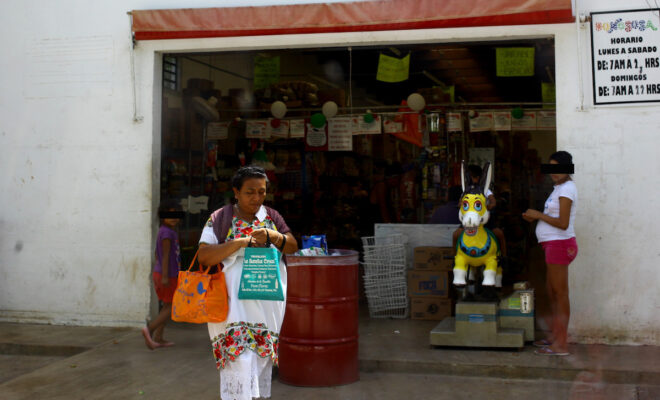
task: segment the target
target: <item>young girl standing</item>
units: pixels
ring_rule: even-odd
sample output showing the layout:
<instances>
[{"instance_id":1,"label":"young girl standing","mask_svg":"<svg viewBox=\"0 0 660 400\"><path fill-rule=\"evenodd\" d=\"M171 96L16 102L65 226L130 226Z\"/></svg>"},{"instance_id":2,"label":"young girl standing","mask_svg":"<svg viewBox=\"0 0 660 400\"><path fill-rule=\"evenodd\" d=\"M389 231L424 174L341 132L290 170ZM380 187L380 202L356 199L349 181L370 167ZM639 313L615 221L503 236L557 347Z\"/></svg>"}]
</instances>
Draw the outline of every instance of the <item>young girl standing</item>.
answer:
<instances>
[{"instance_id":1,"label":"young girl standing","mask_svg":"<svg viewBox=\"0 0 660 400\"><path fill-rule=\"evenodd\" d=\"M536 231L537 238L544 250L547 267L546 278L547 288L550 300L552 313L551 334L547 339L534 342L535 346L540 347L535 353L543 355L568 355L567 336L567 331L570 315L570 307L568 281L568 265L577 257L578 249L575 235L574 226L578 197L577 188L569 173L550 173L551 178L554 184L554 189L546 201L543 212L529 209L523 214L523 218L529 222L538 220ZM565 151L558 151L550 156L550 164L559 165L561 169L572 169L573 165L571 154Z\"/></svg>"},{"instance_id":2,"label":"young girl standing","mask_svg":"<svg viewBox=\"0 0 660 400\"><path fill-rule=\"evenodd\" d=\"M173 342L166 341L163 336L164 327L171 317L172 301L174 293L177 287L177 280L181 262L178 235L175 229L179 222L181 209L179 205L172 201L164 201L159 208L159 215L161 222L157 237L156 250L156 262L154 266L152 276L156 293L161 304L160 311L157 317L146 326L142 330L146 346L152 350L156 348L173 346Z\"/></svg>"}]
</instances>

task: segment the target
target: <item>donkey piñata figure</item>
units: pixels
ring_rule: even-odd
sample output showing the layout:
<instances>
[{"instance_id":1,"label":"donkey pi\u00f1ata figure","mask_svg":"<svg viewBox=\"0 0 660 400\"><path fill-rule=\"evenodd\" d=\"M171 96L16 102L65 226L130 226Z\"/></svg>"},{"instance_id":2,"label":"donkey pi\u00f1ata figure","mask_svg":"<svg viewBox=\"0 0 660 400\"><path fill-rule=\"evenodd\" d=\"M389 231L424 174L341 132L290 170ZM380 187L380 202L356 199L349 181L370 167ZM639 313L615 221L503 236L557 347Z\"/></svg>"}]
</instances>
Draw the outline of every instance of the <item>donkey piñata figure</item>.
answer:
<instances>
[{"instance_id":1,"label":"donkey pi\u00f1ata figure","mask_svg":"<svg viewBox=\"0 0 660 400\"><path fill-rule=\"evenodd\" d=\"M463 189L463 193L460 203L459 218L464 228L457 241L455 264L453 271L454 277L453 284L457 286L465 286L468 266L472 267L470 277L475 268L485 265L482 286L495 286L497 281L498 286L501 286L502 269L498 267L498 258L500 254L500 246L497 238L490 230L484 227L489 218L489 212L486 207L486 195L491 181L492 171L490 167L490 163L486 163L479 184L473 183L469 173L465 166L465 160L461 166L461 174Z\"/></svg>"}]
</instances>

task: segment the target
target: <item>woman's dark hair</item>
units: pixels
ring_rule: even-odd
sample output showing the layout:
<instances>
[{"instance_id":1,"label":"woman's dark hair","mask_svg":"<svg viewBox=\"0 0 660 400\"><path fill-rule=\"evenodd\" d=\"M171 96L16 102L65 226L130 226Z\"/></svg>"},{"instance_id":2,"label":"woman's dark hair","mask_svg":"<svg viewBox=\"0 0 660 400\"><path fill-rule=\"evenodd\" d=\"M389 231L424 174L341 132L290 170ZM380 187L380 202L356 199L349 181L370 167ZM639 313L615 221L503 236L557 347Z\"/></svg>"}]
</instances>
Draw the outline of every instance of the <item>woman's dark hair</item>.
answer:
<instances>
[{"instance_id":1,"label":"woman's dark hair","mask_svg":"<svg viewBox=\"0 0 660 400\"><path fill-rule=\"evenodd\" d=\"M267 180L267 176L265 171L262 167L254 166L245 166L240 168L239 168L232 178L232 186L238 190L241 190L245 180L254 178Z\"/></svg>"},{"instance_id":2,"label":"woman's dark hair","mask_svg":"<svg viewBox=\"0 0 660 400\"><path fill-rule=\"evenodd\" d=\"M571 154L565 151L557 151L550 156L549 159L555 161L559 164L564 165L568 165L573 164L572 158Z\"/></svg>"}]
</instances>

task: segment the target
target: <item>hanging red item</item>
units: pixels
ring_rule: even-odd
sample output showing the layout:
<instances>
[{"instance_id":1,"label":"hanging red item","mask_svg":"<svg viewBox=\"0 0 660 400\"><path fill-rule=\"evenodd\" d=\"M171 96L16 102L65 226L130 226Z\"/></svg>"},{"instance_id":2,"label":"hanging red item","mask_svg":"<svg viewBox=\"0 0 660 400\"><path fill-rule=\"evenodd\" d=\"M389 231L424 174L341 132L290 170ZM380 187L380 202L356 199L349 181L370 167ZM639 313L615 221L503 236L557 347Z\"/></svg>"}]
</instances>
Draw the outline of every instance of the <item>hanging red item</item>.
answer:
<instances>
[{"instance_id":1,"label":"hanging red item","mask_svg":"<svg viewBox=\"0 0 660 400\"><path fill-rule=\"evenodd\" d=\"M422 147L422 133L420 123L420 113L412 113L412 109L408 108L405 100L401 102L402 107L398 111L404 114L398 114L395 118L395 122L401 122L402 130L398 132L391 132L392 135L400 139L413 144L419 147Z\"/></svg>"}]
</instances>

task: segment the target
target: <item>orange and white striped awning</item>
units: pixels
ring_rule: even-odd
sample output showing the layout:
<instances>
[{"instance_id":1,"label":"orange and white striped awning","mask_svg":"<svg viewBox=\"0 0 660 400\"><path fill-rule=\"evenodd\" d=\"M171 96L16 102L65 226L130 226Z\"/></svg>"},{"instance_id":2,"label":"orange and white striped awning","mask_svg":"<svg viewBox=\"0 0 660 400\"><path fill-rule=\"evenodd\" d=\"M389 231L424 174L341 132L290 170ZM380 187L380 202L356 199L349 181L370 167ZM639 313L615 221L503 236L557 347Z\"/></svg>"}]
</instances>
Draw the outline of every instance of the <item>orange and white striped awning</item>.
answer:
<instances>
[{"instance_id":1,"label":"orange and white striped awning","mask_svg":"<svg viewBox=\"0 0 660 400\"><path fill-rule=\"evenodd\" d=\"M573 22L571 0L382 0L372 1L270 6L185 9L138 10L132 11L134 33L136 40L225 37L290 34L376 31L460 27L544 24Z\"/></svg>"}]
</instances>

